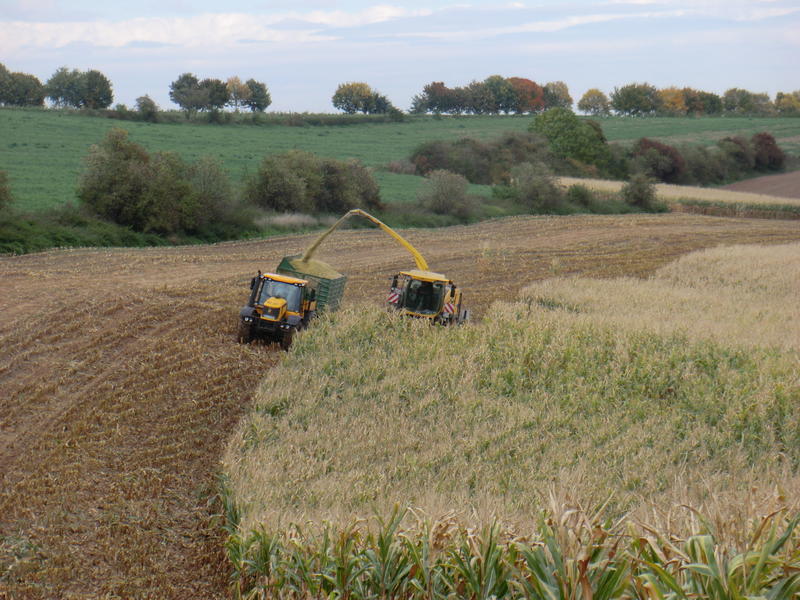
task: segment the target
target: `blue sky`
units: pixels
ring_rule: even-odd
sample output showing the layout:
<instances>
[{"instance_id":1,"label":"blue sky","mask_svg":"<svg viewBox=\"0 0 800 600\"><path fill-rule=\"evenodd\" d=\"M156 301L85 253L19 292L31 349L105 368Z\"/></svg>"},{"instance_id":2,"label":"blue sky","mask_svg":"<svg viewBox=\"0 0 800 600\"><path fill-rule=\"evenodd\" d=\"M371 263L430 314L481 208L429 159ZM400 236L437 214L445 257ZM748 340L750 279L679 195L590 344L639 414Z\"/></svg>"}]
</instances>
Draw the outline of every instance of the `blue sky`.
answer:
<instances>
[{"instance_id":1,"label":"blue sky","mask_svg":"<svg viewBox=\"0 0 800 600\"><path fill-rule=\"evenodd\" d=\"M205 0L141 0L134 2L83 0L0 0L0 61L10 70L32 73L45 82L58 67L101 70L113 81L115 101L132 105L137 97L148 93L162 108L174 107L168 99L169 83L185 72L224 79L234 75L266 82L274 99L270 111L334 111L329 101L337 85L345 81L365 81L405 110L426 83L438 80L455 87L496 74L529 78L541 83L558 80L566 82L575 101L591 86L610 93L616 85L646 81L659 87L686 85L718 93L735 86L769 94L800 89L800 0L610 0L475 2L433 0L423 3L406 2L258 0L222 3Z\"/></svg>"}]
</instances>

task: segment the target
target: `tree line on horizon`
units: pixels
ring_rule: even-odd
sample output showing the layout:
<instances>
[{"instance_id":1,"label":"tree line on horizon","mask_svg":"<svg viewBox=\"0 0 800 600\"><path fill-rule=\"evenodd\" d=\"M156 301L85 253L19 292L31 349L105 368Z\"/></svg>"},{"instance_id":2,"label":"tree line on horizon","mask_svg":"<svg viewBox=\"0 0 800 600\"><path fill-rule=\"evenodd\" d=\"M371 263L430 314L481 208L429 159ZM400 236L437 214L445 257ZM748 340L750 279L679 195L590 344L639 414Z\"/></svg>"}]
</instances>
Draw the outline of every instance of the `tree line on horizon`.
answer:
<instances>
[{"instance_id":1,"label":"tree line on horizon","mask_svg":"<svg viewBox=\"0 0 800 600\"><path fill-rule=\"evenodd\" d=\"M773 102L767 93L756 93L740 88L730 88L722 95L686 87L680 88L673 86L660 89L648 83L633 83L614 88L609 96L597 88L589 89L577 103L578 111L594 116L609 116L613 114L621 116L686 116L731 114L800 116L800 90L788 93L778 92ZM571 108L574 102L564 81L551 82L541 85L529 79L516 77L506 78L499 75L493 75L482 81L473 81L467 86L450 88L440 81L427 84L419 95L413 97L411 113L468 114L521 114L538 113L553 108Z\"/></svg>"},{"instance_id":2,"label":"tree line on horizon","mask_svg":"<svg viewBox=\"0 0 800 600\"><path fill-rule=\"evenodd\" d=\"M721 95L688 87L672 86L660 89L646 82L615 87L609 95L597 88L589 89L577 102L577 110L592 116L676 116L725 115L800 116L800 90L777 93L773 100L765 93L757 93L741 88L730 88ZM540 84L528 78L493 75L482 81L475 80L464 86L449 87L439 80L429 83L413 98L409 112L413 114L535 114L551 108L572 108L574 101L565 82L557 81ZM47 99L55 108L107 109L113 104L113 89L110 80L98 70L81 71L61 66L44 84L32 74L11 71L0 62L0 106L44 106ZM187 71L170 84L169 98L189 117L198 112L209 112L212 116L227 107L235 110L248 109L253 112L264 112L272 103L271 95L265 83L250 79L243 82L237 75L224 81L214 78L201 79ZM333 108L348 113L403 115L401 111L385 96L362 81L339 84L332 98ZM156 120L160 108L147 94L136 99L136 110L144 120ZM119 112L129 111L123 104L116 107Z\"/></svg>"}]
</instances>

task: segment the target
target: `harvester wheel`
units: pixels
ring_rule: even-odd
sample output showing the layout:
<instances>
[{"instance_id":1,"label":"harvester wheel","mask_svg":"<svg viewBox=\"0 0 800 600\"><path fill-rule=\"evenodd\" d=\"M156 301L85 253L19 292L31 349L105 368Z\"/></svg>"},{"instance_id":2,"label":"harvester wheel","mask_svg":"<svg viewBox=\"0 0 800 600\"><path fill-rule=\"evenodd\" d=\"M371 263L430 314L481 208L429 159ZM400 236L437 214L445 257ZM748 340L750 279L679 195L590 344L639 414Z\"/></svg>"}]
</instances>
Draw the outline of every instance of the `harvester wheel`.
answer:
<instances>
[{"instance_id":1,"label":"harvester wheel","mask_svg":"<svg viewBox=\"0 0 800 600\"><path fill-rule=\"evenodd\" d=\"M290 348L293 340L294 334L294 329L287 329L280 340L280 346L284 351L288 351Z\"/></svg>"},{"instance_id":2,"label":"harvester wheel","mask_svg":"<svg viewBox=\"0 0 800 600\"><path fill-rule=\"evenodd\" d=\"M237 334L237 338L239 343L246 344L250 343L253 339L252 328L251 324L246 323L240 320Z\"/></svg>"}]
</instances>

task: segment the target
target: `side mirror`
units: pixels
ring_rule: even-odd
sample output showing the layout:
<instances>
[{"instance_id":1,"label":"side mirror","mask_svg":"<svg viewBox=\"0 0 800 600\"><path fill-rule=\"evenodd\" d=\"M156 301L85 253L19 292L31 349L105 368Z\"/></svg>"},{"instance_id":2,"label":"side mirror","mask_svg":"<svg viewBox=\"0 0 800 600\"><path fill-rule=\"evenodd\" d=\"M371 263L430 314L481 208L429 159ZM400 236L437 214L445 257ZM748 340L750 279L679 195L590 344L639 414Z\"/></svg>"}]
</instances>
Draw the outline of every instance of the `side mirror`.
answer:
<instances>
[{"instance_id":1,"label":"side mirror","mask_svg":"<svg viewBox=\"0 0 800 600\"><path fill-rule=\"evenodd\" d=\"M398 278L396 274L393 278L391 287L393 288L397 288L398 284Z\"/></svg>"},{"instance_id":2,"label":"side mirror","mask_svg":"<svg viewBox=\"0 0 800 600\"><path fill-rule=\"evenodd\" d=\"M256 278L256 277L251 278L250 287L251 290L255 288L257 279Z\"/></svg>"},{"instance_id":3,"label":"side mirror","mask_svg":"<svg viewBox=\"0 0 800 600\"><path fill-rule=\"evenodd\" d=\"M315 289L311 289L310 292L309 296L309 300L313 301L316 297L316 293Z\"/></svg>"}]
</instances>

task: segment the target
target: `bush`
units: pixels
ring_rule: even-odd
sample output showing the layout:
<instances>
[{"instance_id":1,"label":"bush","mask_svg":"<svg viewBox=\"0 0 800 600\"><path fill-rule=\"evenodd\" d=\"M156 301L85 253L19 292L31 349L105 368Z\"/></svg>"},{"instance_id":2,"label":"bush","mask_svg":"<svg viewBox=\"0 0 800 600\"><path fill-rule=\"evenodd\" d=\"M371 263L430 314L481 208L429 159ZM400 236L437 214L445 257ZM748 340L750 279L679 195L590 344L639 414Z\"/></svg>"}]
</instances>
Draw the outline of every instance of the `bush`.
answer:
<instances>
[{"instance_id":1,"label":"bush","mask_svg":"<svg viewBox=\"0 0 800 600\"><path fill-rule=\"evenodd\" d=\"M685 145L680 148L680 152L684 159L686 166L683 183L705 185L722 183L726 180L727 169L725 163L725 158L718 149L709 150L705 146L697 145Z\"/></svg>"},{"instance_id":2,"label":"bush","mask_svg":"<svg viewBox=\"0 0 800 600\"><path fill-rule=\"evenodd\" d=\"M6 171L0 171L0 212L7 210L13 201L13 197L11 193L8 177Z\"/></svg>"},{"instance_id":3,"label":"bush","mask_svg":"<svg viewBox=\"0 0 800 600\"><path fill-rule=\"evenodd\" d=\"M680 152L674 147L646 138L641 138L634 146L633 153L645 174L659 180L669 183L678 183L685 177L686 169L686 164Z\"/></svg>"},{"instance_id":4,"label":"bush","mask_svg":"<svg viewBox=\"0 0 800 600\"><path fill-rule=\"evenodd\" d=\"M541 163L523 163L513 168L511 172L509 190L512 198L532 213L555 213L564 211L564 194L554 177L551 170L545 165Z\"/></svg>"},{"instance_id":5,"label":"bush","mask_svg":"<svg viewBox=\"0 0 800 600\"><path fill-rule=\"evenodd\" d=\"M583 121L568 108L552 108L537 116L529 127L530 131L543 135L549 142L551 151L556 156L596 167L601 172L607 172L611 158L611 153L600 125L593 121Z\"/></svg>"},{"instance_id":6,"label":"bush","mask_svg":"<svg viewBox=\"0 0 800 600\"><path fill-rule=\"evenodd\" d=\"M428 174L426 181L418 195L418 200L421 206L436 214L455 216L461 219L467 219L475 213L475 202L467 195L468 181L461 175L444 170L435 170Z\"/></svg>"},{"instance_id":7,"label":"bush","mask_svg":"<svg viewBox=\"0 0 800 600\"><path fill-rule=\"evenodd\" d=\"M594 197L590 189L583 185L579 184L573 184L567 189L566 196L566 201L579 207L588 208L593 203Z\"/></svg>"},{"instance_id":8,"label":"bush","mask_svg":"<svg viewBox=\"0 0 800 600\"><path fill-rule=\"evenodd\" d=\"M469 138L464 138L454 142L435 141L424 144L412 153L410 159L416 166L417 174L426 175L436 170L445 170L462 175L472 183L491 184L491 159L492 149L488 144Z\"/></svg>"},{"instance_id":9,"label":"bush","mask_svg":"<svg viewBox=\"0 0 800 600\"><path fill-rule=\"evenodd\" d=\"M145 121L154 123L158 123L158 112L159 110L157 104L147 95L136 98L136 108L140 118Z\"/></svg>"},{"instance_id":10,"label":"bush","mask_svg":"<svg viewBox=\"0 0 800 600\"><path fill-rule=\"evenodd\" d=\"M245 196L248 201L259 207L280 212L321 213L339 213L361 206L375 210L382 209L378 186L369 170L357 161L346 162L320 158L311 153L293 150L283 154L266 157L262 162L256 174L248 179L245 186Z\"/></svg>"},{"instance_id":11,"label":"bush","mask_svg":"<svg viewBox=\"0 0 800 600\"><path fill-rule=\"evenodd\" d=\"M22 214L15 211L0 212L0 253L21 254L40 251L55 247L128 246L126 247L161 245L165 244L165 240L159 236L134 232L128 228L101 220L70 204L44 213Z\"/></svg>"},{"instance_id":12,"label":"bush","mask_svg":"<svg viewBox=\"0 0 800 600\"><path fill-rule=\"evenodd\" d=\"M233 201L231 188L226 175L219 165L211 159L204 159L193 165L187 163L176 153L157 153L151 156L144 148L128 140L126 131L112 128L100 144L92 146L86 161L87 167L80 180L78 194L82 202L97 215L140 232L150 232L163 235L184 234L205 236L209 227L218 231L221 226L227 226L233 231L252 228L252 223L247 223Z\"/></svg>"},{"instance_id":13,"label":"bush","mask_svg":"<svg viewBox=\"0 0 800 600\"><path fill-rule=\"evenodd\" d=\"M640 173L632 176L629 182L624 185L620 191L622 197L626 203L645 211L653 211L658 209L659 207L656 201L656 193L655 186L652 181L645 175Z\"/></svg>"},{"instance_id":14,"label":"bush","mask_svg":"<svg viewBox=\"0 0 800 600\"><path fill-rule=\"evenodd\" d=\"M540 136L529 133L507 133L495 140L486 142L465 138L453 142L435 141L424 144L417 148L411 156L410 161L415 165L417 174L426 175L435 170L445 170L462 175L471 183L480 184L499 184L508 182L511 170L515 165L525 162L541 162L550 160L546 142Z\"/></svg>"},{"instance_id":15,"label":"bush","mask_svg":"<svg viewBox=\"0 0 800 600\"><path fill-rule=\"evenodd\" d=\"M751 139L751 144L754 156L754 165L757 170L770 171L776 171L781 170L784 166L786 157L785 154L777 144L775 138L770 134L766 132L762 132L753 135Z\"/></svg>"},{"instance_id":16,"label":"bush","mask_svg":"<svg viewBox=\"0 0 800 600\"><path fill-rule=\"evenodd\" d=\"M409 160L405 159L391 161L385 165L385 169L390 172L398 174L413 175L417 174L417 168L415 164Z\"/></svg>"},{"instance_id":17,"label":"bush","mask_svg":"<svg viewBox=\"0 0 800 600\"><path fill-rule=\"evenodd\" d=\"M731 175L737 177L754 169L755 165L755 157L752 149L747 141L743 138L738 136L724 138L718 142L718 146L727 157L734 171Z\"/></svg>"}]
</instances>

